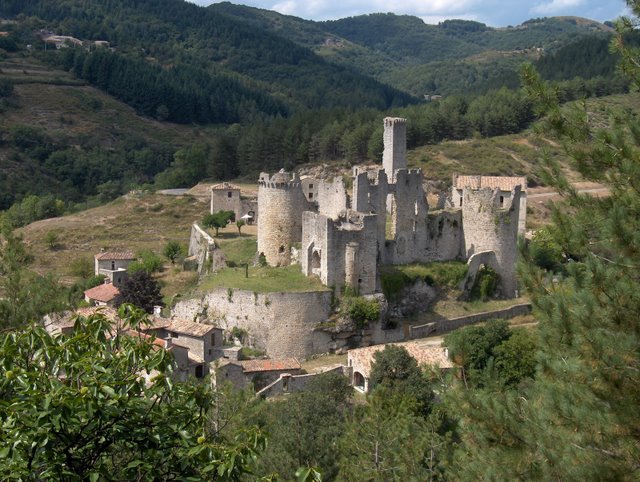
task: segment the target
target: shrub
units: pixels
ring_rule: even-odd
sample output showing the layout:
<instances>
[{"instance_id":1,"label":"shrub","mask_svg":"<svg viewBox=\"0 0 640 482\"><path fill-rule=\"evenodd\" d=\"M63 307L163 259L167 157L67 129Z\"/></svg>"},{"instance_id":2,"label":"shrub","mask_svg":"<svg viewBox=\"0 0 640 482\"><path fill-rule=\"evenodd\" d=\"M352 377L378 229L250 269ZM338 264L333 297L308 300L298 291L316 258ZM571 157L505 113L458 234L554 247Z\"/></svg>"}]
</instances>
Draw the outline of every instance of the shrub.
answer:
<instances>
[{"instance_id":1,"label":"shrub","mask_svg":"<svg viewBox=\"0 0 640 482\"><path fill-rule=\"evenodd\" d=\"M368 322L376 321L380 315L380 307L379 302L375 299L371 299L360 296L344 296L341 305L342 311L354 321L359 328L362 328Z\"/></svg>"},{"instance_id":2,"label":"shrub","mask_svg":"<svg viewBox=\"0 0 640 482\"><path fill-rule=\"evenodd\" d=\"M482 266L477 272L473 286L471 290L470 297L471 300L477 300L486 301L494 295L498 286L499 280L499 275L491 267Z\"/></svg>"}]
</instances>

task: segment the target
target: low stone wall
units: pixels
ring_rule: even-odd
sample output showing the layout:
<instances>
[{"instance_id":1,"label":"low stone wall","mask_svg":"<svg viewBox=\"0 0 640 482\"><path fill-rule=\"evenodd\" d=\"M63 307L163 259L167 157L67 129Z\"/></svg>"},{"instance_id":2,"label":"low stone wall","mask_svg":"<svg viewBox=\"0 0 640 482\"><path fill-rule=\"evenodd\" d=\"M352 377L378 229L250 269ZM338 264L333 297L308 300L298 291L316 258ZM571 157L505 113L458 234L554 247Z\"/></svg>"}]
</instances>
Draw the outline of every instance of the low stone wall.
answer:
<instances>
[{"instance_id":1,"label":"low stone wall","mask_svg":"<svg viewBox=\"0 0 640 482\"><path fill-rule=\"evenodd\" d=\"M410 327L410 338L412 339L438 335L450 332L460 327L485 321L492 319L508 319L522 315L529 314L532 308L530 303L511 306L505 309L479 313L456 318L439 320L429 323Z\"/></svg>"},{"instance_id":2,"label":"low stone wall","mask_svg":"<svg viewBox=\"0 0 640 482\"><path fill-rule=\"evenodd\" d=\"M205 269L207 261L212 260L212 270L225 265L224 257L221 252L217 249L214 239L197 224L193 223L191 232L188 252L188 256L196 258L198 267L197 270L199 274Z\"/></svg>"},{"instance_id":3,"label":"low stone wall","mask_svg":"<svg viewBox=\"0 0 640 482\"><path fill-rule=\"evenodd\" d=\"M247 331L250 343L257 348L265 351L270 358L294 357L303 359L313 354L325 352L324 346L315 346L313 332L317 325L327 320L331 312L331 292L325 291L290 293L281 292L267 293L256 293L248 291L220 288L205 294L200 298L181 301L172 309L172 315L178 318L191 320L196 318L213 320L220 328L227 330L237 327Z\"/></svg>"},{"instance_id":4,"label":"low stone wall","mask_svg":"<svg viewBox=\"0 0 640 482\"><path fill-rule=\"evenodd\" d=\"M309 383L318 376L328 373L336 373L344 376L350 379L351 375L350 373L351 369L343 365L339 365L335 367L322 372L300 375L290 375L286 374L282 375L276 380L255 394L257 397L268 398L276 396L304 391Z\"/></svg>"}]
</instances>

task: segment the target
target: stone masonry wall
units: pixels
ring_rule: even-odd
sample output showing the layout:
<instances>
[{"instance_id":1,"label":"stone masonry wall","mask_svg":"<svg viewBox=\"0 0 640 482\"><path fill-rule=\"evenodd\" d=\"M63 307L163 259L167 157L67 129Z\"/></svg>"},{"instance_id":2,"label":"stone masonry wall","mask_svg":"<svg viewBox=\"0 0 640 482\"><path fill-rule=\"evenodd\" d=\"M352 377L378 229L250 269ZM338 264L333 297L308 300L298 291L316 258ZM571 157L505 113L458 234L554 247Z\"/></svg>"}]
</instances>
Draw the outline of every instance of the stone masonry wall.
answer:
<instances>
[{"instance_id":1,"label":"stone masonry wall","mask_svg":"<svg viewBox=\"0 0 640 482\"><path fill-rule=\"evenodd\" d=\"M309 205L303 192L299 180L286 182L261 182L259 187L258 202L259 213L258 222L258 237L257 241L259 253L264 253L268 264L272 266L285 266L291 263L291 248L293 244L301 242L302 234L302 213L307 210Z\"/></svg>"},{"instance_id":2,"label":"stone masonry wall","mask_svg":"<svg viewBox=\"0 0 640 482\"><path fill-rule=\"evenodd\" d=\"M219 251L216 246L214 239L197 224L193 223L190 238L188 253L189 256L195 256L198 264L198 272L201 273L205 267L207 261L211 259L213 261L212 266L214 270L224 265L224 255L218 255Z\"/></svg>"},{"instance_id":3,"label":"stone masonry wall","mask_svg":"<svg viewBox=\"0 0 640 482\"><path fill-rule=\"evenodd\" d=\"M267 355L273 358L295 357L301 359L322 351L320 347L313 346L313 331L317 324L326 321L331 312L331 302L332 294L328 291L293 293L256 293L240 290L217 289L208 293L197 299L185 300L176 304L172 311L172 316L185 319L192 319L198 315L205 315L219 327L230 331L234 326L247 330L252 344L258 348L266 351Z\"/></svg>"},{"instance_id":4,"label":"stone masonry wall","mask_svg":"<svg viewBox=\"0 0 640 482\"><path fill-rule=\"evenodd\" d=\"M499 190L484 189L476 190L464 189L462 216L464 231L465 252L467 258L480 251L494 251L498 267L497 271L500 276L501 291L504 297L515 297L517 286L515 268L517 257L517 240L520 200L520 188L517 187L510 198L501 203Z\"/></svg>"},{"instance_id":5,"label":"stone masonry wall","mask_svg":"<svg viewBox=\"0 0 640 482\"><path fill-rule=\"evenodd\" d=\"M383 156L383 167L390 182L394 182L394 172L398 169L403 169L407 167L406 154L406 119L399 118L388 117L384 119L384 128L383 141L384 145Z\"/></svg>"},{"instance_id":6,"label":"stone masonry wall","mask_svg":"<svg viewBox=\"0 0 640 482\"><path fill-rule=\"evenodd\" d=\"M344 213L348 206L349 200L343 182L341 178L334 178L333 181L325 181L319 182L317 196L318 208L318 212L333 219L337 219L341 213Z\"/></svg>"},{"instance_id":7,"label":"stone masonry wall","mask_svg":"<svg viewBox=\"0 0 640 482\"><path fill-rule=\"evenodd\" d=\"M234 212L236 220L239 220L244 213L242 213L242 208L240 190L238 189L228 188L230 189L212 189L211 192L210 213L213 214L219 211L230 211Z\"/></svg>"},{"instance_id":8,"label":"stone masonry wall","mask_svg":"<svg viewBox=\"0 0 640 482\"><path fill-rule=\"evenodd\" d=\"M526 303L499 310L474 314L456 318L439 320L422 325L411 326L410 331L410 338L413 339L445 334L461 327L493 319L509 319L517 316L529 314L531 311L531 304Z\"/></svg>"}]
</instances>

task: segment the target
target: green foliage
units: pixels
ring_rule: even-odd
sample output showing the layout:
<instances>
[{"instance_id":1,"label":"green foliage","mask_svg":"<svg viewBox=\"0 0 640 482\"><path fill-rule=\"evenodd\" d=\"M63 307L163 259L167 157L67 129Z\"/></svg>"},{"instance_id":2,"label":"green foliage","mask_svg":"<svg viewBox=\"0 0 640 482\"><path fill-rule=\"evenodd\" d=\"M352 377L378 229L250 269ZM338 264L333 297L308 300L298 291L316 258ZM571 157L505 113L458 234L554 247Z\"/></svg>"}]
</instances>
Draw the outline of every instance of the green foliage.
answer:
<instances>
[{"instance_id":1,"label":"green foliage","mask_svg":"<svg viewBox=\"0 0 640 482\"><path fill-rule=\"evenodd\" d=\"M94 273L94 263L92 259L88 257L74 257L70 264L70 273L75 276L85 279L91 277Z\"/></svg>"},{"instance_id":2,"label":"green foliage","mask_svg":"<svg viewBox=\"0 0 640 482\"><path fill-rule=\"evenodd\" d=\"M116 306L120 306L124 304L131 304L143 310L148 313L152 313L155 306L164 306L159 284L146 270L141 270L130 274L124 281L119 288L119 293L114 301Z\"/></svg>"},{"instance_id":3,"label":"green foliage","mask_svg":"<svg viewBox=\"0 0 640 482\"><path fill-rule=\"evenodd\" d=\"M417 280L421 280L432 286L435 286L441 289L455 289L464 278L467 270L467 266L465 262L450 261L446 262L417 263L406 265L384 266L380 271L380 278L383 292L388 300L394 300L403 288L412 284Z\"/></svg>"},{"instance_id":4,"label":"green foliage","mask_svg":"<svg viewBox=\"0 0 640 482\"><path fill-rule=\"evenodd\" d=\"M358 296L357 295L345 293L340 302L340 310L343 313L355 322L357 327L361 328L365 326L367 323L377 321L380 316L380 305L377 299Z\"/></svg>"},{"instance_id":5,"label":"green foliage","mask_svg":"<svg viewBox=\"0 0 640 482\"><path fill-rule=\"evenodd\" d=\"M524 248L520 275L532 300L539 323L538 367L534 380L507 392L467 393L460 406L473 407L459 411L463 418L462 447L456 458L454 478L465 480L492 479L565 480L600 479L634 480L638 478L640 416L630 408L640 404L639 378L640 328L637 314L640 310L640 290L636 268L640 265L640 221L638 217L640 168L637 161L640 150L640 125L636 117L611 111L614 122L605 130L594 125L584 105L568 113L558 107L558 92L546 86L530 68L524 71L525 81L540 110L546 114L545 135L563 147L572 160L571 166L586 180L605 183L611 190L608 199L578 194L563 175L561 167L549 160L545 162L543 175L564 197L564 202L554 205L552 239L565 253L579 254L573 262L567 263L565 276L555 282L532 262L531 254ZM639 49L625 45L624 31L635 29L640 3L632 0L629 4L636 18L621 21L615 44L629 78L637 87Z\"/></svg>"},{"instance_id":6,"label":"green foliage","mask_svg":"<svg viewBox=\"0 0 640 482\"><path fill-rule=\"evenodd\" d=\"M14 89L14 85L12 81L8 79L0 79L0 98L5 98L10 97L13 93Z\"/></svg>"},{"instance_id":7,"label":"green foliage","mask_svg":"<svg viewBox=\"0 0 640 482\"><path fill-rule=\"evenodd\" d=\"M202 220L203 227L208 228L214 228L217 236L218 236L220 228L225 228L236 214L232 211L226 211L222 210L212 214L205 214Z\"/></svg>"},{"instance_id":8,"label":"green foliage","mask_svg":"<svg viewBox=\"0 0 640 482\"><path fill-rule=\"evenodd\" d=\"M308 384L304 392L290 394L286 398L262 405L259 417L263 421L265 429L269 434L269 445L258 461L257 475L277 474L284 480L291 480L298 469L305 467L316 467L322 474L323 480L334 480L337 474L336 444L341 435L352 391L346 378L339 374L327 373L313 378Z\"/></svg>"},{"instance_id":9,"label":"green foliage","mask_svg":"<svg viewBox=\"0 0 640 482\"><path fill-rule=\"evenodd\" d=\"M61 215L64 209L64 202L50 195L45 195L41 197L36 195L29 195L20 202L12 205L3 215L3 223L11 229L24 226L38 220L54 217Z\"/></svg>"},{"instance_id":10,"label":"green foliage","mask_svg":"<svg viewBox=\"0 0 640 482\"><path fill-rule=\"evenodd\" d=\"M486 266L481 266L476 275L473 286L470 291L470 300L480 300L485 302L494 296L499 285L499 280L500 278L497 272L491 268Z\"/></svg>"},{"instance_id":11,"label":"green foliage","mask_svg":"<svg viewBox=\"0 0 640 482\"><path fill-rule=\"evenodd\" d=\"M173 241L168 241L165 245L163 249L163 254L166 258L170 260L171 264L173 265L177 259L185 255L185 250L183 245L177 241L171 240Z\"/></svg>"},{"instance_id":12,"label":"green foliage","mask_svg":"<svg viewBox=\"0 0 640 482\"><path fill-rule=\"evenodd\" d=\"M431 384L415 360L403 346L388 344L384 349L374 353L369 380L369 390L376 390L384 386L387 390L386 397L395 397L399 400L405 398L411 402L412 410L418 415L426 417L431 412L434 401L434 395Z\"/></svg>"},{"instance_id":13,"label":"green foliage","mask_svg":"<svg viewBox=\"0 0 640 482\"><path fill-rule=\"evenodd\" d=\"M8 231L0 240L0 329L19 327L41 319L46 314L63 310L69 307L68 292L51 276L41 276L28 270L27 266L32 260L21 239Z\"/></svg>"},{"instance_id":14,"label":"green foliage","mask_svg":"<svg viewBox=\"0 0 640 482\"><path fill-rule=\"evenodd\" d=\"M494 384L502 386L515 386L526 378L533 378L535 371L535 362L536 344L535 335L524 329L511 330L505 321L493 320L482 326L470 326L459 329L445 335L444 343L448 348L450 357L454 362L463 367L463 376L466 384L476 387L482 387Z\"/></svg>"},{"instance_id":15,"label":"green foliage","mask_svg":"<svg viewBox=\"0 0 640 482\"><path fill-rule=\"evenodd\" d=\"M136 273L143 271L150 274L162 271L164 266L162 257L156 254L152 251L148 249L144 249L137 253L138 260L130 264L127 269L129 273Z\"/></svg>"},{"instance_id":16,"label":"green foliage","mask_svg":"<svg viewBox=\"0 0 640 482\"><path fill-rule=\"evenodd\" d=\"M236 225L238 230L238 233L241 234L241 228L247 223L242 219L240 219L236 221Z\"/></svg>"},{"instance_id":17,"label":"green foliage","mask_svg":"<svg viewBox=\"0 0 640 482\"><path fill-rule=\"evenodd\" d=\"M140 312L124 306L120 311L125 323L118 329L100 314L78 319L70 335L51 336L42 328L31 325L0 338L0 391L3 395L0 404L0 437L3 441L0 477L4 479L17 478L45 480L96 480L101 479L136 480L160 477L164 479L203 480L216 473L220 480L236 481L247 471L253 459L264 446L264 438L256 431L238 432L235 439L226 440L206 429L207 415L213 404L213 393L207 384L171 381L172 359L168 351L157 349L147 340L125 335L123 329L135 329L146 322Z\"/></svg>"},{"instance_id":18,"label":"green foliage","mask_svg":"<svg viewBox=\"0 0 640 482\"><path fill-rule=\"evenodd\" d=\"M563 260L563 255L561 247L555 240L549 228L542 228L535 231L531 240L529 248L533 262L539 267L551 271L557 271L561 269Z\"/></svg>"},{"instance_id":19,"label":"green foliage","mask_svg":"<svg viewBox=\"0 0 640 482\"><path fill-rule=\"evenodd\" d=\"M448 437L439 434L441 424L435 414L425 419L415 413L414 403L411 397L398 396L396 392L382 385L367 398L367 404L354 407L354 411L346 424L339 446L339 480L397 481L412 480L443 480L449 450Z\"/></svg>"},{"instance_id":20,"label":"green foliage","mask_svg":"<svg viewBox=\"0 0 640 482\"><path fill-rule=\"evenodd\" d=\"M45 238L44 240L48 248L52 250L55 249L58 243L59 239L58 233L55 231L49 231L45 234Z\"/></svg>"}]
</instances>

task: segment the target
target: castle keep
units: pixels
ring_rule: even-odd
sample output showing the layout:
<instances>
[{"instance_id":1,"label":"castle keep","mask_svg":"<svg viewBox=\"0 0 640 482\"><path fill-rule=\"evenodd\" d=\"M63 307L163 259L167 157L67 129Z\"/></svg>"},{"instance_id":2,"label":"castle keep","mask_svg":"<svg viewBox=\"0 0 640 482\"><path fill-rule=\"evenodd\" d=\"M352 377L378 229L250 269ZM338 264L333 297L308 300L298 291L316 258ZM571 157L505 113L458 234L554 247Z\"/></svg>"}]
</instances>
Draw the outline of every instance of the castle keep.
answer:
<instances>
[{"instance_id":1,"label":"castle keep","mask_svg":"<svg viewBox=\"0 0 640 482\"><path fill-rule=\"evenodd\" d=\"M451 196L444 210L430 210L427 202L422 171L407 168L406 151L406 120L401 118L384 118L384 147L382 169L353 168L353 190L348 194L340 177L330 181L299 177L282 171L272 176L264 172L260 175L258 201L258 251L271 266L284 266L293 262L292 253L298 256L304 274L318 276L324 284L340 289L348 285L361 294L369 294L379 291L378 268L380 264L401 264L462 259L474 264L476 273L479 265L488 265L499 274L501 295L505 297L515 297L517 289L515 271L517 236L523 232L526 212L526 179L519 177L509 178L474 176L455 176Z\"/></svg>"}]
</instances>

